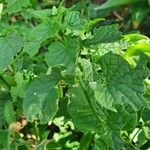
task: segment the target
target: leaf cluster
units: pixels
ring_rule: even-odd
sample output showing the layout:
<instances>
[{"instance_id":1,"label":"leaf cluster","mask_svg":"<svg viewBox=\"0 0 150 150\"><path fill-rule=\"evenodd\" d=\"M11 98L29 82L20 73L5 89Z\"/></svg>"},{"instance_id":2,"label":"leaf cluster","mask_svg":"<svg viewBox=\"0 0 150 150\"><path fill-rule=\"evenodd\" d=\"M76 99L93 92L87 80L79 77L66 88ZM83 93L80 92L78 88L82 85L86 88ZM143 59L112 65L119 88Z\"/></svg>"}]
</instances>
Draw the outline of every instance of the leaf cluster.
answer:
<instances>
[{"instance_id":1,"label":"leaf cluster","mask_svg":"<svg viewBox=\"0 0 150 150\"><path fill-rule=\"evenodd\" d=\"M47 8L41 4L33 0L6 0L1 2L0 7L0 13L1 17L0 24L0 117L0 149L16 150L19 149L79 149L107 150L126 149L147 149L150 139L150 75L149 71L150 67L150 39L144 35L138 34L124 34L120 31L117 24L94 26L105 19L101 18L90 20L84 17L73 7L68 8L64 7L62 2L58 7L54 7Z\"/></svg>"}]
</instances>

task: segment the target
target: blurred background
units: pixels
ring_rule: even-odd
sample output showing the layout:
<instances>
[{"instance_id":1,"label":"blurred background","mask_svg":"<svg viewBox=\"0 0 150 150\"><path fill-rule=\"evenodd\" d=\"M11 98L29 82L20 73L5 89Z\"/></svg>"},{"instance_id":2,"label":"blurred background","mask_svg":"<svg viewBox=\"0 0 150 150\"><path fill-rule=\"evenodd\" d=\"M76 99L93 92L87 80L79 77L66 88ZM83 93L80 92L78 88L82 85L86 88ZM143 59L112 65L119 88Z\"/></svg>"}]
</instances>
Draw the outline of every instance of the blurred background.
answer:
<instances>
[{"instance_id":1,"label":"blurred background","mask_svg":"<svg viewBox=\"0 0 150 150\"><path fill-rule=\"evenodd\" d=\"M88 19L100 18L104 18L107 20L103 22L103 24L107 24L118 23L119 25L120 30L122 30L122 32L135 32L139 32L145 35L150 37L150 0L64 0L64 5L67 7L75 7L75 9L80 11L82 16L83 15ZM32 0L32 3L37 4L37 8L41 1L42 7L48 8L51 6L58 5L63 1L59 0L40 0L37 2L36 0Z\"/></svg>"}]
</instances>

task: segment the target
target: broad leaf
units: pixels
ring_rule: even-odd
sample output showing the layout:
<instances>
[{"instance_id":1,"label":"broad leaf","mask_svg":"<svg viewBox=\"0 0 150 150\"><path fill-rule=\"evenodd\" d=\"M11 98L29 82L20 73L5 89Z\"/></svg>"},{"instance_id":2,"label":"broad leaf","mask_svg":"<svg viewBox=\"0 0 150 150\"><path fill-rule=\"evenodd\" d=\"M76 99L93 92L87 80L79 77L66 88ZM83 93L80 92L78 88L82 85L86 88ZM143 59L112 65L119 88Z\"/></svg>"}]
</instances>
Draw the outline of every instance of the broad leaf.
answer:
<instances>
[{"instance_id":1,"label":"broad leaf","mask_svg":"<svg viewBox=\"0 0 150 150\"><path fill-rule=\"evenodd\" d=\"M25 89L27 82L28 81L24 79L23 74L24 73L17 72L15 76L15 80L17 84L15 87L11 87L11 88L10 92L11 90L11 95L13 99L13 101L16 101L17 99L17 97L22 98L24 98L25 93Z\"/></svg>"},{"instance_id":2,"label":"broad leaf","mask_svg":"<svg viewBox=\"0 0 150 150\"><path fill-rule=\"evenodd\" d=\"M4 70L5 69L11 64L14 57L17 53L21 51L22 47L24 42L21 36L15 32L8 34L7 36L3 37L0 38L0 55L1 53L0 58L0 72L1 74Z\"/></svg>"},{"instance_id":3,"label":"broad leaf","mask_svg":"<svg viewBox=\"0 0 150 150\"><path fill-rule=\"evenodd\" d=\"M81 87L79 85L78 87L72 88L70 91L71 95L70 100L70 104L68 108L69 113L71 114L72 120L76 127L80 130L85 133L88 133L90 131L97 131L102 127L99 121L95 116L87 101L87 100Z\"/></svg>"},{"instance_id":4,"label":"broad leaf","mask_svg":"<svg viewBox=\"0 0 150 150\"><path fill-rule=\"evenodd\" d=\"M22 10L24 8L30 5L30 0L6 0L7 4L7 10L9 14L18 12Z\"/></svg>"},{"instance_id":5,"label":"broad leaf","mask_svg":"<svg viewBox=\"0 0 150 150\"><path fill-rule=\"evenodd\" d=\"M58 100L57 91L55 88L60 79L60 73L57 71L59 70L53 70L53 71L50 75L44 76L41 77L32 82L27 91L26 90L25 98L23 103L23 107L24 113L28 120L35 120L39 119L41 122L42 123L46 123L52 119L56 113L58 109L57 103Z\"/></svg>"},{"instance_id":6,"label":"broad leaf","mask_svg":"<svg viewBox=\"0 0 150 150\"><path fill-rule=\"evenodd\" d=\"M95 134L94 132L88 132L88 133L83 135L80 142L80 148L78 149L85 150L89 149L91 141L92 141Z\"/></svg>"},{"instance_id":7,"label":"broad leaf","mask_svg":"<svg viewBox=\"0 0 150 150\"><path fill-rule=\"evenodd\" d=\"M108 25L100 27L99 28L94 30L94 34L92 39L87 39L83 41L83 44L86 46L95 45L93 44L98 45L96 44L106 43L115 42L115 41L120 39L121 37L121 32L118 30L116 25Z\"/></svg>"},{"instance_id":8,"label":"broad leaf","mask_svg":"<svg viewBox=\"0 0 150 150\"><path fill-rule=\"evenodd\" d=\"M38 53L38 51L42 43L48 39L48 38L53 37L58 30L58 24L55 24L55 27L53 24L47 23L43 23L39 25L38 25L35 27L34 27L28 31L28 29L25 34L26 34L26 42L24 47L24 51L26 51L29 55L33 56Z\"/></svg>"},{"instance_id":9,"label":"broad leaf","mask_svg":"<svg viewBox=\"0 0 150 150\"><path fill-rule=\"evenodd\" d=\"M15 122L16 121L15 114L14 109L13 111L13 106L11 102L12 101L7 101L5 104L4 112L5 118L5 119L7 123L7 124L11 125L10 124Z\"/></svg>"},{"instance_id":10,"label":"broad leaf","mask_svg":"<svg viewBox=\"0 0 150 150\"><path fill-rule=\"evenodd\" d=\"M138 117L136 113L129 114L129 113L125 111L123 107L119 106L117 106L117 110L118 112L116 113L108 110L107 113L106 118L107 116L107 124L112 133L114 133L116 135L120 136L120 131L125 129L128 130L132 129L132 128L136 127L136 126L138 122Z\"/></svg>"},{"instance_id":11,"label":"broad leaf","mask_svg":"<svg viewBox=\"0 0 150 150\"><path fill-rule=\"evenodd\" d=\"M107 150L113 147L113 141L109 138L108 134L106 137L106 135L104 136L100 136L96 135L94 139L94 143L93 150Z\"/></svg>"},{"instance_id":12,"label":"broad leaf","mask_svg":"<svg viewBox=\"0 0 150 150\"><path fill-rule=\"evenodd\" d=\"M36 10L28 9L30 10L27 10L29 14L33 17L37 19L39 19L43 21L50 19L48 18L52 16L52 10L50 9Z\"/></svg>"},{"instance_id":13,"label":"broad leaf","mask_svg":"<svg viewBox=\"0 0 150 150\"><path fill-rule=\"evenodd\" d=\"M83 19L81 19L80 14L80 12L78 11L72 11L68 13L67 14L65 17L65 21L66 27L67 27L73 30L78 29L79 30L80 29L81 30L85 25L86 21Z\"/></svg>"},{"instance_id":14,"label":"broad leaf","mask_svg":"<svg viewBox=\"0 0 150 150\"><path fill-rule=\"evenodd\" d=\"M73 71L74 73L75 69L76 62L78 51L77 52L78 48L78 41L75 39L69 38L71 37L66 37L65 40L65 44L64 44L61 42L55 42L50 45L48 49L49 49L48 53L46 53L45 58L45 60L49 67L51 67L61 65L65 65L69 71Z\"/></svg>"},{"instance_id":15,"label":"broad leaf","mask_svg":"<svg viewBox=\"0 0 150 150\"><path fill-rule=\"evenodd\" d=\"M148 70L142 67L144 66L140 64L140 62L136 68L131 68L129 64L120 56L112 53L108 53L103 56L102 57L100 62L105 78L105 82L101 84L97 85L97 87L95 91L95 97L99 104L106 108L116 112L115 104L119 104L125 106L123 107L128 107L130 106L134 111L138 111L141 108L146 105L146 103L143 97L144 89L143 85L143 81L148 75Z\"/></svg>"}]
</instances>

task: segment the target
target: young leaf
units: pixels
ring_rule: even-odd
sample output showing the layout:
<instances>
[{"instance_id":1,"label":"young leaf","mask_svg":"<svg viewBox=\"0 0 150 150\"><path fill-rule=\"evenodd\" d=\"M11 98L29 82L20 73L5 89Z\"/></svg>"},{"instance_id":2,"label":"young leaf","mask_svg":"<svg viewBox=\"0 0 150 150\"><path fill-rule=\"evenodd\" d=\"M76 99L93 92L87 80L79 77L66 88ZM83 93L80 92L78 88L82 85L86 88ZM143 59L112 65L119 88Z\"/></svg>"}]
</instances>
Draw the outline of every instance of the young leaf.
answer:
<instances>
[{"instance_id":1,"label":"young leaf","mask_svg":"<svg viewBox=\"0 0 150 150\"><path fill-rule=\"evenodd\" d=\"M68 13L67 14L65 17L65 22L66 26L72 30L79 29L77 30L81 30L85 25L86 21L83 19L81 19L80 14L80 12L78 11L72 11Z\"/></svg>"},{"instance_id":2,"label":"young leaf","mask_svg":"<svg viewBox=\"0 0 150 150\"><path fill-rule=\"evenodd\" d=\"M13 106L11 102L12 101L7 101L5 104L4 113L6 122L9 124L14 123L16 121L15 114L14 109L13 111Z\"/></svg>"},{"instance_id":3,"label":"young leaf","mask_svg":"<svg viewBox=\"0 0 150 150\"><path fill-rule=\"evenodd\" d=\"M128 49L125 53L125 57L130 57L135 56L140 54L141 52L146 54L150 56L150 43L140 43L135 45L134 45L128 48Z\"/></svg>"},{"instance_id":4,"label":"young leaf","mask_svg":"<svg viewBox=\"0 0 150 150\"><path fill-rule=\"evenodd\" d=\"M24 98L25 89L27 82L27 80L24 80L23 75L23 73L17 72L15 76L15 80L17 84L17 86L13 87L12 86L10 92L11 90L11 95L13 99L13 101L16 101L17 99L17 97L22 98Z\"/></svg>"}]
</instances>

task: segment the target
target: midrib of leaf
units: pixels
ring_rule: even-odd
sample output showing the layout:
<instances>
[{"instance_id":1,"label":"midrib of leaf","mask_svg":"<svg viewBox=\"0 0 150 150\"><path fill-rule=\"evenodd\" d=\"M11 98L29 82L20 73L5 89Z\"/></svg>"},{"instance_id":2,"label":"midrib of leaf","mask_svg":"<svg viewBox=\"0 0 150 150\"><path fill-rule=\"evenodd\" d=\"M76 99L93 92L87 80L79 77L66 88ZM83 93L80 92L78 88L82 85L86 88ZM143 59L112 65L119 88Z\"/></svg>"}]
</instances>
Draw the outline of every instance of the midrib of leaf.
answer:
<instances>
[{"instance_id":1,"label":"midrib of leaf","mask_svg":"<svg viewBox=\"0 0 150 150\"><path fill-rule=\"evenodd\" d=\"M79 77L80 85L82 89L88 103L93 113L99 122L99 123L103 125L103 127L107 127L107 126L106 122L99 117L96 109L95 108L95 107L92 102L92 98L91 100L90 96L87 91L84 84L83 80Z\"/></svg>"}]
</instances>

